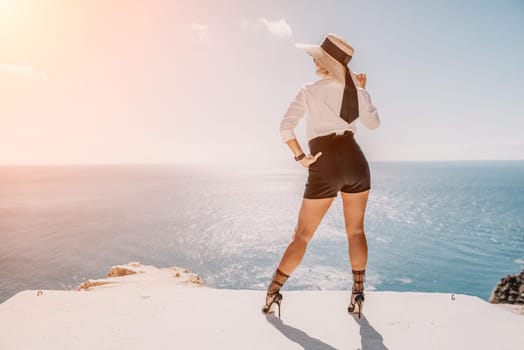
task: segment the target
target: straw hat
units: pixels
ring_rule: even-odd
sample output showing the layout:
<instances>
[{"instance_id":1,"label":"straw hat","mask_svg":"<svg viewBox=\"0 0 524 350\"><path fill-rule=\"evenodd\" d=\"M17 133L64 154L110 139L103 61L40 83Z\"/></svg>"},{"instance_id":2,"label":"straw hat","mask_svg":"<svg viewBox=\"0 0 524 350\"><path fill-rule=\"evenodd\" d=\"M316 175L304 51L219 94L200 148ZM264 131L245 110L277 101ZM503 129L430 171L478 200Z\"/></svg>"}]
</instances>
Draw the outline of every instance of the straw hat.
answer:
<instances>
[{"instance_id":1,"label":"straw hat","mask_svg":"<svg viewBox=\"0 0 524 350\"><path fill-rule=\"evenodd\" d=\"M345 40L338 35L333 33L328 33L324 38L320 45L310 44L304 44L296 43L295 47L302 49L314 58L339 81L344 84L345 82L345 70L347 65L353 56L354 50Z\"/></svg>"}]
</instances>

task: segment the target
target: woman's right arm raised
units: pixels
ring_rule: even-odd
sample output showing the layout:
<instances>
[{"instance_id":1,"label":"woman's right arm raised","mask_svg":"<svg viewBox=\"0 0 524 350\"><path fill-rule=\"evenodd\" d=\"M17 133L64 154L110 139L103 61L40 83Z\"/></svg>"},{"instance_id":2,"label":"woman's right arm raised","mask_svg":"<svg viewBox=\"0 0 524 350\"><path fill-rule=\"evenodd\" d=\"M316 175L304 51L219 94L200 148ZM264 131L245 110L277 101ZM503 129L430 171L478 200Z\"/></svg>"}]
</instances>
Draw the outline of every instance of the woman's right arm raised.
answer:
<instances>
[{"instance_id":1,"label":"woman's right arm raised","mask_svg":"<svg viewBox=\"0 0 524 350\"><path fill-rule=\"evenodd\" d=\"M377 128L380 124L380 119L376 108L372 102L369 93L365 89L367 81L367 77L365 73L356 73L357 85L357 91L359 98L359 119L367 128L372 129Z\"/></svg>"}]
</instances>

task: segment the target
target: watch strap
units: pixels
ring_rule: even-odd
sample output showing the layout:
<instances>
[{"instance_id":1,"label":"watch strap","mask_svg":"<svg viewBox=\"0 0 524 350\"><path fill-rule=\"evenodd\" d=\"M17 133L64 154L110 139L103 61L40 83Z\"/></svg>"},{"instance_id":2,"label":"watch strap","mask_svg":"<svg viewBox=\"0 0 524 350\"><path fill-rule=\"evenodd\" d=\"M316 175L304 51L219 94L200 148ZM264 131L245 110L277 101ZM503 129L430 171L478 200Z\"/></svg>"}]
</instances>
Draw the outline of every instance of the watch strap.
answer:
<instances>
[{"instance_id":1,"label":"watch strap","mask_svg":"<svg viewBox=\"0 0 524 350\"><path fill-rule=\"evenodd\" d=\"M294 157L296 161L299 161L305 157L305 155L306 154L303 153L299 154L300 155Z\"/></svg>"}]
</instances>

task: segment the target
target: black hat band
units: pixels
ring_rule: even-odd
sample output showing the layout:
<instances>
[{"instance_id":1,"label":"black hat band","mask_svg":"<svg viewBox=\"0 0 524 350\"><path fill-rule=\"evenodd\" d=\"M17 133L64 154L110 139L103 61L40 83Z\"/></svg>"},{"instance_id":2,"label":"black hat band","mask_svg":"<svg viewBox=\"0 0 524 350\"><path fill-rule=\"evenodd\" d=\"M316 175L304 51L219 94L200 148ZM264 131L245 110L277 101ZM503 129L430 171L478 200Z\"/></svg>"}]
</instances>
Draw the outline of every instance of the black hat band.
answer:
<instances>
[{"instance_id":1,"label":"black hat band","mask_svg":"<svg viewBox=\"0 0 524 350\"><path fill-rule=\"evenodd\" d=\"M352 57L353 56L349 55L341 49L335 44L327 37L326 37L320 46L325 51L336 60L344 65L347 65L350 61Z\"/></svg>"}]
</instances>

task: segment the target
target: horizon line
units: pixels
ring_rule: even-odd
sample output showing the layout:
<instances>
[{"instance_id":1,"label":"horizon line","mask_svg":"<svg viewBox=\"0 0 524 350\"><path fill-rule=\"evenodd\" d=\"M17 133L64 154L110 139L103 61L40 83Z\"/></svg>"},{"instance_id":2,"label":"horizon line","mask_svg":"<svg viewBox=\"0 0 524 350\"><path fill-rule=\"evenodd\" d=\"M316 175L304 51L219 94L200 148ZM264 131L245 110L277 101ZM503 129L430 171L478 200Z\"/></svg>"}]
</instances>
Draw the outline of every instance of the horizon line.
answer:
<instances>
[{"instance_id":1,"label":"horizon line","mask_svg":"<svg viewBox=\"0 0 524 350\"><path fill-rule=\"evenodd\" d=\"M84 162L82 163L0 163L0 167L11 166L64 166L68 165L72 166L79 165L151 165L191 165L198 166L202 165L215 166L225 165L230 166L236 164L229 162L218 163L210 162ZM513 159L439 159L431 160L417 159L395 160L368 160L369 163L427 163L431 162L436 163L441 162L516 162L520 162L524 161L524 158L520 159ZM268 168L265 166L258 166L262 168ZM250 168L249 166L245 166L246 168ZM279 166L275 166L276 169Z\"/></svg>"}]
</instances>

